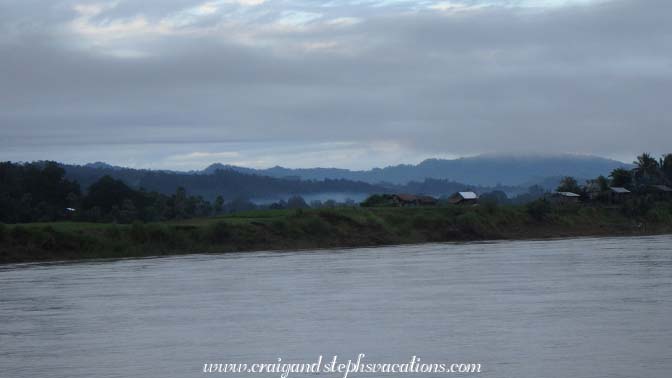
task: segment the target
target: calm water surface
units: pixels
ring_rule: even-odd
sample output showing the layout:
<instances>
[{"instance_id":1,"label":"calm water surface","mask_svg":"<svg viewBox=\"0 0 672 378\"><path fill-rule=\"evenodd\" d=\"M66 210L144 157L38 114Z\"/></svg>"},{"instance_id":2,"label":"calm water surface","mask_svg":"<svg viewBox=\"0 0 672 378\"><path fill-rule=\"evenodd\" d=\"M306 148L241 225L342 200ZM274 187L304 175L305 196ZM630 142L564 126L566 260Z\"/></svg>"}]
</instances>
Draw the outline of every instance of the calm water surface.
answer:
<instances>
[{"instance_id":1,"label":"calm water surface","mask_svg":"<svg viewBox=\"0 0 672 378\"><path fill-rule=\"evenodd\" d=\"M0 377L201 377L204 362L273 362L279 357L292 362L312 362L320 355L350 359L363 352L369 362L405 362L415 355L432 362L481 362L484 377L672 377L672 236L630 238L610 238L408 246L385 248L282 253L249 253L58 264L0 266ZM277 375L231 375L227 376L279 376Z\"/></svg>"}]
</instances>

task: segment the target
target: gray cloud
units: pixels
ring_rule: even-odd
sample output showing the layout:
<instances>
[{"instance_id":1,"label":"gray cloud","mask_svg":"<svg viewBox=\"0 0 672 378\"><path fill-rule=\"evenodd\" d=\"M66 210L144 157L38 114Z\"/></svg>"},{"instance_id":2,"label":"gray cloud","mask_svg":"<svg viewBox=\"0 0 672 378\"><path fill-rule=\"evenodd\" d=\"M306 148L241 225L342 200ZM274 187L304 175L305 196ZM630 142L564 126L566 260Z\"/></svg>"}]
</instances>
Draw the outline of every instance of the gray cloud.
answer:
<instances>
[{"instance_id":1,"label":"gray cloud","mask_svg":"<svg viewBox=\"0 0 672 378\"><path fill-rule=\"evenodd\" d=\"M408 2L403 6L340 5L332 8L318 2L269 1L255 6L222 1L199 9L205 2L175 1L118 2L116 6L82 6L76 2L0 1L0 120L0 158L24 160L42 158L77 161L94 159L103 151L108 160L146 166L185 166L174 160L185 156L186 164L201 165L212 159L268 164L365 166L404 159L496 152L576 152L628 157L642 151L665 152L672 137L671 116L667 110L672 86L672 27L666 19L672 12L672 3L664 0L637 1L616 0L589 4L536 8L493 4L445 12L429 8L441 2ZM308 145L319 145L333 161L322 160L319 154L300 154ZM320 13L320 19L287 18L288 11ZM285 150L273 145L294 145Z\"/></svg>"}]
</instances>

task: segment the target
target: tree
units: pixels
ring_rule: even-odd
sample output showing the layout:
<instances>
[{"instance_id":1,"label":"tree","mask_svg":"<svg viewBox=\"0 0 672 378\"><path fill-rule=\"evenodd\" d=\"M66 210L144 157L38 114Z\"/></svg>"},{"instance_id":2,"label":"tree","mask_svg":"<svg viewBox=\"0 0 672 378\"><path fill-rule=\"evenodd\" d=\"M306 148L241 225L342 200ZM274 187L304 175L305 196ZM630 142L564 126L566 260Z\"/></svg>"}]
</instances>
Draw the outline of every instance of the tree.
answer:
<instances>
[{"instance_id":1,"label":"tree","mask_svg":"<svg viewBox=\"0 0 672 378\"><path fill-rule=\"evenodd\" d=\"M597 177L596 182L601 192L604 192L609 190L609 180L605 177L602 175L601 175Z\"/></svg>"},{"instance_id":2,"label":"tree","mask_svg":"<svg viewBox=\"0 0 672 378\"><path fill-rule=\"evenodd\" d=\"M391 205L391 199L389 195L382 194L373 194L364 200L361 204L362 207L388 206ZM335 207L335 202L331 199L324 203L329 207Z\"/></svg>"},{"instance_id":3,"label":"tree","mask_svg":"<svg viewBox=\"0 0 672 378\"><path fill-rule=\"evenodd\" d=\"M173 196L173 201L174 211L173 211L175 218L182 219L187 217L189 204L185 188L181 187L178 187L175 194Z\"/></svg>"},{"instance_id":4,"label":"tree","mask_svg":"<svg viewBox=\"0 0 672 378\"><path fill-rule=\"evenodd\" d=\"M530 195L538 198L543 196L545 192L544 188L539 185L533 185L528 188L528 194L530 194Z\"/></svg>"},{"instance_id":5,"label":"tree","mask_svg":"<svg viewBox=\"0 0 672 378\"><path fill-rule=\"evenodd\" d=\"M86 208L100 207L104 213L110 212L115 205L119 209L126 198L127 199L132 201L137 197L135 191L128 186L121 180L117 180L109 176L104 176L89 187L88 193L84 199L84 203Z\"/></svg>"},{"instance_id":6,"label":"tree","mask_svg":"<svg viewBox=\"0 0 672 378\"><path fill-rule=\"evenodd\" d=\"M637 185L643 186L648 185L655 184L660 178L660 167L658 161L654 158L648 153L643 153L637 157L637 160L633 162L636 166L634 170L634 174L636 181Z\"/></svg>"},{"instance_id":7,"label":"tree","mask_svg":"<svg viewBox=\"0 0 672 378\"><path fill-rule=\"evenodd\" d=\"M226 204L228 212L235 212L248 211L256 209L256 205L248 199L244 197L239 197Z\"/></svg>"},{"instance_id":8,"label":"tree","mask_svg":"<svg viewBox=\"0 0 672 378\"><path fill-rule=\"evenodd\" d=\"M304 209L309 207L308 205L302 197L297 195L294 195L287 200L287 208L290 209Z\"/></svg>"},{"instance_id":9,"label":"tree","mask_svg":"<svg viewBox=\"0 0 672 378\"><path fill-rule=\"evenodd\" d=\"M580 188L576 179L570 176L565 176L567 177L563 177L561 181L559 186L557 187L556 191L561 192L566 192L579 193L581 192L581 188Z\"/></svg>"},{"instance_id":10,"label":"tree","mask_svg":"<svg viewBox=\"0 0 672 378\"><path fill-rule=\"evenodd\" d=\"M215 200L213 208L215 215L219 215L223 212L224 206L224 200L222 196L220 195L218 195Z\"/></svg>"},{"instance_id":11,"label":"tree","mask_svg":"<svg viewBox=\"0 0 672 378\"><path fill-rule=\"evenodd\" d=\"M668 184L672 184L672 153L668 154L665 154L660 160L660 164L659 162L661 172L665 179Z\"/></svg>"},{"instance_id":12,"label":"tree","mask_svg":"<svg viewBox=\"0 0 672 378\"><path fill-rule=\"evenodd\" d=\"M137 210L133 202L129 199L124 199L120 208L119 213L119 217L118 221L122 223L131 223L136 220L138 215Z\"/></svg>"},{"instance_id":13,"label":"tree","mask_svg":"<svg viewBox=\"0 0 672 378\"><path fill-rule=\"evenodd\" d=\"M494 191L486 193L481 194L480 197L481 202L485 203L502 204L506 204L508 201L508 197L505 192L498 190L494 190Z\"/></svg>"},{"instance_id":14,"label":"tree","mask_svg":"<svg viewBox=\"0 0 672 378\"><path fill-rule=\"evenodd\" d=\"M632 183L632 174L629 170L622 168L615 168L611 173L609 177L611 178L611 185L615 187L631 187Z\"/></svg>"},{"instance_id":15,"label":"tree","mask_svg":"<svg viewBox=\"0 0 672 378\"><path fill-rule=\"evenodd\" d=\"M552 211L552 208L549 202L544 199L538 199L532 202L531 202L526 205L526 211L534 220L538 221L542 221L546 219Z\"/></svg>"},{"instance_id":16,"label":"tree","mask_svg":"<svg viewBox=\"0 0 672 378\"><path fill-rule=\"evenodd\" d=\"M277 210L285 209L287 204L286 203L284 200L280 200L280 201L273 203L270 205L269 206L270 209Z\"/></svg>"}]
</instances>

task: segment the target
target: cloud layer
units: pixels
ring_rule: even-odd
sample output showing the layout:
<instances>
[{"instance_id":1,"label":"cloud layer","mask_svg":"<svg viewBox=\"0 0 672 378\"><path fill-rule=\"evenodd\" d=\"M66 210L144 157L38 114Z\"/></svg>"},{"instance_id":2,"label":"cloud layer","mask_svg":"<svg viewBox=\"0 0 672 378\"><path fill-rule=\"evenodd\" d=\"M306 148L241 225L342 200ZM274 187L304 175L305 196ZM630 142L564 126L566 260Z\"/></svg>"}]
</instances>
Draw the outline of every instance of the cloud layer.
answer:
<instances>
[{"instance_id":1,"label":"cloud layer","mask_svg":"<svg viewBox=\"0 0 672 378\"><path fill-rule=\"evenodd\" d=\"M103 160L137 166L192 169L214 161L265 165L366 167L427 157L499 152L579 152L621 157L643 151L664 152L672 139L672 114L667 110L672 89L672 26L667 19L672 12L672 2L664 0L560 1L316 1L230 0L202 2L185 0L89 2L69 1L0 1L0 159L27 160L48 158L69 161Z\"/></svg>"}]
</instances>

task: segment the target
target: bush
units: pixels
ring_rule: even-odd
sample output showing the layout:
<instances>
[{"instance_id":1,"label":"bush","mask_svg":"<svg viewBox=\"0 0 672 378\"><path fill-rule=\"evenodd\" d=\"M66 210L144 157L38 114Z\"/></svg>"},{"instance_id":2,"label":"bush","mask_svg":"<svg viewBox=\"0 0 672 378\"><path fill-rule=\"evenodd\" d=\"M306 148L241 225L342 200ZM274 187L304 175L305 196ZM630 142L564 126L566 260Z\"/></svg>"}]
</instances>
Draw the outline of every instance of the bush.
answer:
<instances>
[{"instance_id":1,"label":"bush","mask_svg":"<svg viewBox=\"0 0 672 378\"><path fill-rule=\"evenodd\" d=\"M543 199L538 199L526 205L526 213L530 216L535 220L540 221L546 220L552 211L552 206L547 200Z\"/></svg>"},{"instance_id":2,"label":"bush","mask_svg":"<svg viewBox=\"0 0 672 378\"><path fill-rule=\"evenodd\" d=\"M311 236L316 236L320 237L328 233L330 229L330 225L321 218L311 217L301 226L302 230L307 234Z\"/></svg>"},{"instance_id":3,"label":"bush","mask_svg":"<svg viewBox=\"0 0 672 378\"><path fill-rule=\"evenodd\" d=\"M368 207L385 206L389 206L391 201L389 197L390 196L375 194L370 196L364 201L361 204L362 207Z\"/></svg>"},{"instance_id":4,"label":"bush","mask_svg":"<svg viewBox=\"0 0 672 378\"><path fill-rule=\"evenodd\" d=\"M117 225L111 225L104 230L104 234L107 238L114 239L118 239L121 237L121 233Z\"/></svg>"},{"instance_id":5,"label":"bush","mask_svg":"<svg viewBox=\"0 0 672 378\"><path fill-rule=\"evenodd\" d=\"M479 236L483 236L487 234L486 226L484 226L483 219L475 212L468 212L456 217L455 222L461 231L468 235Z\"/></svg>"},{"instance_id":6,"label":"bush","mask_svg":"<svg viewBox=\"0 0 672 378\"><path fill-rule=\"evenodd\" d=\"M283 220L275 220L271 222L271 226L274 231L278 233L283 235L287 233L288 229L287 221Z\"/></svg>"},{"instance_id":7,"label":"bush","mask_svg":"<svg viewBox=\"0 0 672 378\"><path fill-rule=\"evenodd\" d=\"M24 245L28 243L31 237L31 233L29 230L22 226L14 226L11 231L10 233L12 238L14 242L15 243Z\"/></svg>"},{"instance_id":8,"label":"bush","mask_svg":"<svg viewBox=\"0 0 672 378\"><path fill-rule=\"evenodd\" d=\"M413 227L414 228L420 230L427 230L432 228L436 226L436 220L424 214L419 214L414 217L413 217L411 222Z\"/></svg>"},{"instance_id":9,"label":"bush","mask_svg":"<svg viewBox=\"0 0 672 378\"><path fill-rule=\"evenodd\" d=\"M207 235L208 238L211 242L220 243L224 242L230 239L231 235L231 231L229 225L223 221L219 221L211 226L208 230Z\"/></svg>"},{"instance_id":10,"label":"bush","mask_svg":"<svg viewBox=\"0 0 672 378\"><path fill-rule=\"evenodd\" d=\"M650 198L646 197L636 198L629 200L624 203L622 209L625 216L632 217L637 217L646 215L654 207L653 203Z\"/></svg>"},{"instance_id":11,"label":"bush","mask_svg":"<svg viewBox=\"0 0 672 378\"><path fill-rule=\"evenodd\" d=\"M657 223L672 223L672 213L667 209L663 207L656 207L651 209L650 209L646 215L647 220Z\"/></svg>"},{"instance_id":12,"label":"bush","mask_svg":"<svg viewBox=\"0 0 672 378\"><path fill-rule=\"evenodd\" d=\"M492 200L489 200L482 202L482 209L488 214L493 215L497 213L499 209L499 205L498 202Z\"/></svg>"},{"instance_id":13,"label":"bush","mask_svg":"<svg viewBox=\"0 0 672 378\"><path fill-rule=\"evenodd\" d=\"M132 240L136 242L143 243L147 241L147 231L145 226L142 222L136 221L132 224L130 232Z\"/></svg>"},{"instance_id":14,"label":"bush","mask_svg":"<svg viewBox=\"0 0 672 378\"><path fill-rule=\"evenodd\" d=\"M171 241L171 233L162 226L157 225L155 226L148 227L147 234L150 241L157 243L166 243Z\"/></svg>"},{"instance_id":15,"label":"bush","mask_svg":"<svg viewBox=\"0 0 672 378\"><path fill-rule=\"evenodd\" d=\"M0 223L0 242L5 240L5 237L7 232L6 230L7 228L4 223Z\"/></svg>"}]
</instances>

